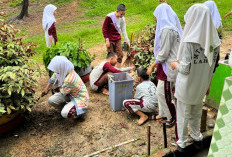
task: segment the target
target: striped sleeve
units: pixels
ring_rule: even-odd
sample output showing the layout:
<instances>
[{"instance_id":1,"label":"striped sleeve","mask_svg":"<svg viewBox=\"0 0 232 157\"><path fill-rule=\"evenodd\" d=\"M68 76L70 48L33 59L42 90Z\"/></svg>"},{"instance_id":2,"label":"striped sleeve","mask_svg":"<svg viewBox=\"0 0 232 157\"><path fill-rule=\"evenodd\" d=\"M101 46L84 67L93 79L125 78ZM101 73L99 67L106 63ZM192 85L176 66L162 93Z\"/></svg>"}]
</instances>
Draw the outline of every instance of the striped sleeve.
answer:
<instances>
[{"instance_id":1,"label":"striped sleeve","mask_svg":"<svg viewBox=\"0 0 232 157\"><path fill-rule=\"evenodd\" d=\"M63 84L61 89L60 90L61 93L65 95L69 94L73 88L73 85L69 82L64 82L64 84Z\"/></svg>"}]
</instances>

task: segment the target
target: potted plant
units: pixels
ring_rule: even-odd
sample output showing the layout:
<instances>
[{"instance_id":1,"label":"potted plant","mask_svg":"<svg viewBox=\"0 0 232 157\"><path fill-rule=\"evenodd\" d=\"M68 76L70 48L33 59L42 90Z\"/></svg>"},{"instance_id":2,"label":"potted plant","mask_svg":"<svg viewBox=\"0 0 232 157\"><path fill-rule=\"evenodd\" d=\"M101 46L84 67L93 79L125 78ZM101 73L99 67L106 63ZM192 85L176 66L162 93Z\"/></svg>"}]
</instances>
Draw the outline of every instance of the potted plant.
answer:
<instances>
[{"instance_id":1,"label":"potted plant","mask_svg":"<svg viewBox=\"0 0 232 157\"><path fill-rule=\"evenodd\" d=\"M36 78L39 74L37 69L32 68L31 60L28 58L34 54L31 48L32 45L23 43L21 38L17 38L16 35L18 31L13 26L6 23L4 19L4 13L0 11L0 73L0 133L7 131L15 127L21 122L23 118L23 114L26 110L31 111L31 107L35 104L35 93L34 88L36 84Z\"/></svg>"},{"instance_id":2,"label":"potted plant","mask_svg":"<svg viewBox=\"0 0 232 157\"><path fill-rule=\"evenodd\" d=\"M84 50L83 45L81 41L79 39L79 43L69 42L59 42L55 45L52 45L50 49L49 47L46 52L43 55L43 61L47 70L47 68L48 65L52 59L54 57L57 55L62 56L66 56L74 65L75 70L80 76L84 82L87 82L88 80L88 76L86 80L85 81L86 75L87 77L91 71L92 70L91 63L95 57L96 56L91 56L89 52L85 49ZM51 76L51 73L48 74Z\"/></svg>"}]
</instances>

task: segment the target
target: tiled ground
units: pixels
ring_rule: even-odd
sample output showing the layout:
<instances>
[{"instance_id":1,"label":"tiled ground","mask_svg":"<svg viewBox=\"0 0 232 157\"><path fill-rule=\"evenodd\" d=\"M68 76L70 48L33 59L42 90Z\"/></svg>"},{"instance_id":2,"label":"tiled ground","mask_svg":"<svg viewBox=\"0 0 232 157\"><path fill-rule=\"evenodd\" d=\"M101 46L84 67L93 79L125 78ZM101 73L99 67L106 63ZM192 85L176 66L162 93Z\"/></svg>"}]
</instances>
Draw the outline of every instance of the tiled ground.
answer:
<instances>
[{"instance_id":1,"label":"tiled ground","mask_svg":"<svg viewBox=\"0 0 232 157\"><path fill-rule=\"evenodd\" d=\"M225 80L223 91L221 99L220 106L218 112L216 123L214 130L213 136L209 152L208 157L232 157L232 77L227 77Z\"/></svg>"}]
</instances>

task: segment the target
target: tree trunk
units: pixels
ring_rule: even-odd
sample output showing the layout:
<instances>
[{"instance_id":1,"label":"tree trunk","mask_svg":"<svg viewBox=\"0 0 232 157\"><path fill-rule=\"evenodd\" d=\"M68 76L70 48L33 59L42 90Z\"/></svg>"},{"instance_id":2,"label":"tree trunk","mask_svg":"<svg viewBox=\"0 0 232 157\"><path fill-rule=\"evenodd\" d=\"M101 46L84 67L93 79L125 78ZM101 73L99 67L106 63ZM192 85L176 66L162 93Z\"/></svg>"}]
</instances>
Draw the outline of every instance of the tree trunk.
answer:
<instances>
[{"instance_id":1,"label":"tree trunk","mask_svg":"<svg viewBox=\"0 0 232 157\"><path fill-rule=\"evenodd\" d=\"M21 20L22 19L26 16L28 16L28 12L29 0L23 0L22 3L22 9L20 15L17 16L17 19Z\"/></svg>"}]
</instances>

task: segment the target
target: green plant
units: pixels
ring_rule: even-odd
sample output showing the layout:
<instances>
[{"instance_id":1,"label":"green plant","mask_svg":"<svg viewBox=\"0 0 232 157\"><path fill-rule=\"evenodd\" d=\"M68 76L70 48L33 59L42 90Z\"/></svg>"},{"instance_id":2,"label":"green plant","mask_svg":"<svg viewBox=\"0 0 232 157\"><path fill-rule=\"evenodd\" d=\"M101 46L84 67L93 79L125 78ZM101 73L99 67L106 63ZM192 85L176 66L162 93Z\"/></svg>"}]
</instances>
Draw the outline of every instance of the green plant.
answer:
<instances>
[{"instance_id":1,"label":"green plant","mask_svg":"<svg viewBox=\"0 0 232 157\"><path fill-rule=\"evenodd\" d=\"M22 2L22 0L12 0L7 4L11 7L19 6Z\"/></svg>"},{"instance_id":2,"label":"green plant","mask_svg":"<svg viewBox=\"0 0 232 157\"><path fill-rule=\"evenodd\" d=\"M132 43L133 47L133 50L130 55L131 55L132 58L134 58L134 64L136 68L141 67L145 68L149 68L149 67L155 60L153 51L153 47L155 35L155 25L153 24L149 24L151 25L147 25L136 37L137 39L138 40ZM155 72L153 72L151 76L151 79L154 79L154 76Z\"/></svg>"},{"instance_id":3,"label":"green plant","mask_svg":"<svg viewBox=\"0 0 232 157\"><path fill-rule=\"evenodd\" d=\"M19 31L15 29L13 25L7 24L4 19L5 14L2 12L0 12L0 117L4 113L10 114L15 111L19 110L23 110L23 111L27 110L31 111L31 107L35 102L35 93L34 88L36 84L36 77L38 73L38 70L31 68L32 63L29 57L31 57L34 53L31 48L32 44L27 44L22 42L22 38L17 38L16 36Z\"/></svg>"},{"instance_id":4,"label":"green plant","mask_svg":"<svg viewBox=\"0 0 232 157\"><path fill-rule=\"evenodd\" d=\"M56 45L52 45L50 49L49 47L46 52L43 55L43 60L46 68L46 70L48 65L52 59L54 57L57 55L62 56L66 56L74 65L75 71L78 72L79 72L81 68L85 68L89 66L94 58L95 58L95 56L91 57L90 53L86 50L83 48L83 44L80 41L79 44L72 42L58 42Z\"/></svg>"}]
</instances>

